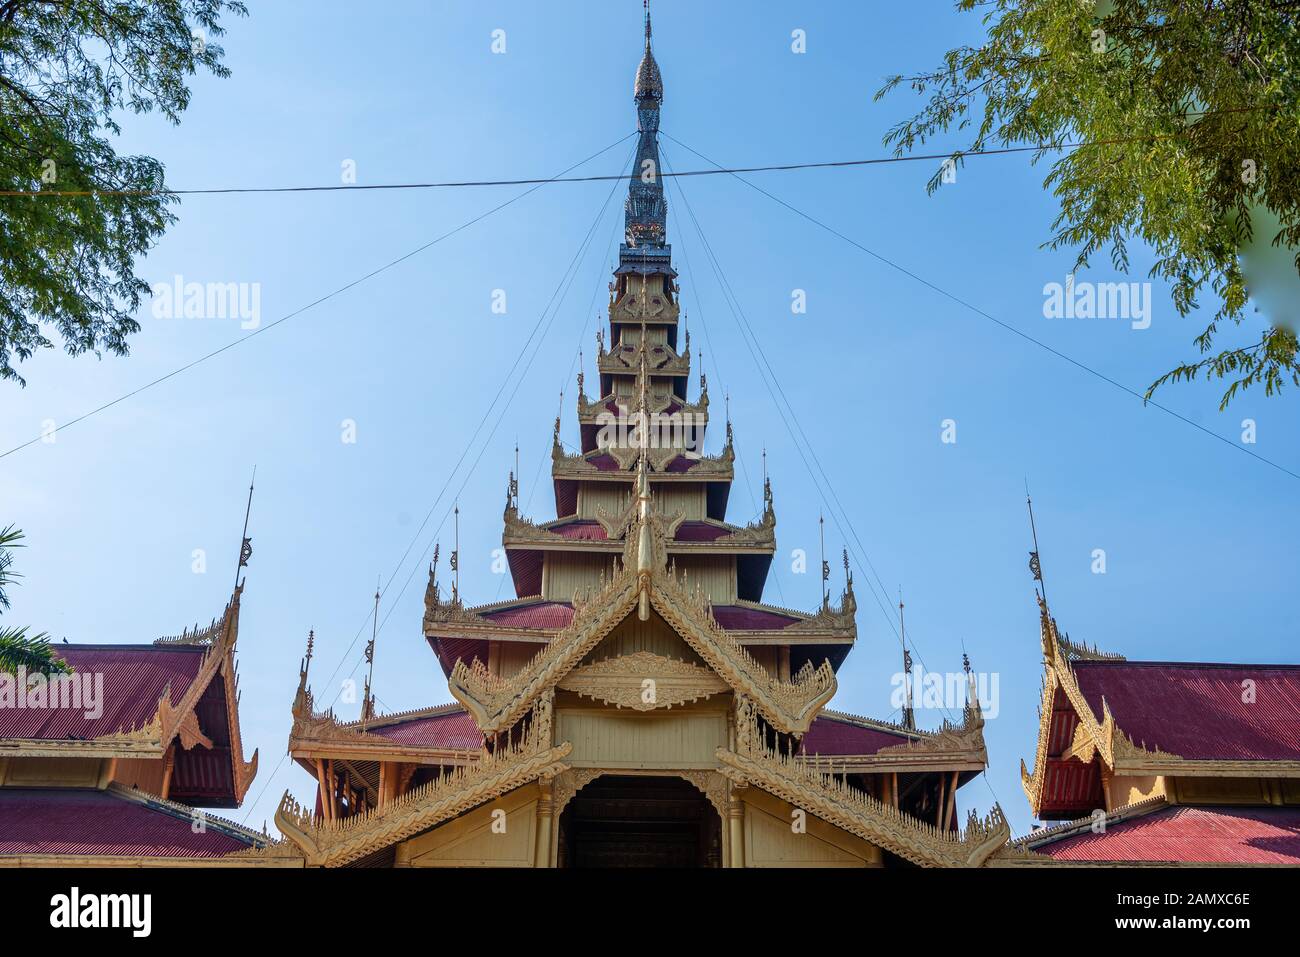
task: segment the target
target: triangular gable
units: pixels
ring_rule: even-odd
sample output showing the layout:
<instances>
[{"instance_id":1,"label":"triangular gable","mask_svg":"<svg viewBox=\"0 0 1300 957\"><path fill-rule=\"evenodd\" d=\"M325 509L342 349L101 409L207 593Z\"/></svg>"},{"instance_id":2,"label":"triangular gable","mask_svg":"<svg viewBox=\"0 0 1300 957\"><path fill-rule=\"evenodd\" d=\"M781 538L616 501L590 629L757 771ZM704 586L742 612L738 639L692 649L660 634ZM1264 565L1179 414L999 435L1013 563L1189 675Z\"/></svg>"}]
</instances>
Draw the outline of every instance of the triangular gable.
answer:
<instances>
[{"instance_id":1,"label":"triangular gable","mask_svg":"<svg viewBox=\"0 0 1300 957\"><path fill-rule=\"evenodd\" d=\"M543 692L553 689L644 600L651 607L709 668L733 690L752 699L765 719L785 733L803 733L837 688L834 671L826 661L818 669L808 665L790 683L777 680L715 621L703 594L688 594L682 584L662 566L651 572L634 573L627 565L597 593L575 601L575 619L518 673L505 679L492 675L480 660L470 665L458 661L449 681L452 694L469 710L485 733L496 733L511 727Z\"/></svg>"}]
</instances>

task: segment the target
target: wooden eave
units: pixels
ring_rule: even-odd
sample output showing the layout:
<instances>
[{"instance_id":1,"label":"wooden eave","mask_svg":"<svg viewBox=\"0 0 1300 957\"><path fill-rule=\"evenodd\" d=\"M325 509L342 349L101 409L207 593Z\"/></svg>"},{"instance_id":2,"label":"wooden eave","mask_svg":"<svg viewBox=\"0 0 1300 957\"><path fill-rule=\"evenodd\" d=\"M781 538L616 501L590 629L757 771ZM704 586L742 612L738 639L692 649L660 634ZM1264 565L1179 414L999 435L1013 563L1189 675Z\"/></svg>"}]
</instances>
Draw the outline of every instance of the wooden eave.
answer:
<instances>
[{"instance_id":1,"label":"wooden eave","mask_svg":"<svg viewBox=\"0 0 1300 957\"><path fill-rule=\"evenodd\" d=\"M314 773L314 762L321 760L383 762L387 761L433 766L472 764L481 758L481 748L467 749L444 748L404 744L374 733L370 729L389 726L459 710L460 705L444 705L373 718L366 722L339 722L329 713L313 712L311 694L307 689L305 697L296 702L288 745L289 753L302 767Z\"/></svg>"}]
</instances>

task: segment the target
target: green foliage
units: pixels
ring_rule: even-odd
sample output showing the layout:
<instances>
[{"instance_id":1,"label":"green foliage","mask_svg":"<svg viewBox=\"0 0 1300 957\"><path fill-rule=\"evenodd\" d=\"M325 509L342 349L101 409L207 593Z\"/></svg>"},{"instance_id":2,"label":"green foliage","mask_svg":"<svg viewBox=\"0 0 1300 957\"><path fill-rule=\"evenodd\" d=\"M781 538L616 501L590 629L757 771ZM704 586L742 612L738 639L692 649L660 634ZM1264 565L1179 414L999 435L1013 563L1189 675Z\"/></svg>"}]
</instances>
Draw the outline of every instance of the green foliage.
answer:
<instances>
[{"instance_id":1,"label":"green foliage","mask_svg":"<svg viewBox=\"0 0 1300 957\"><path fill-rule=\"evenodd\" d=\"M958 10L984 9L985 44L948 51L940 68L926 75L890 77L876 99L903 85L927 98L924 107L885 136L900 156L944 131L964 132L970 144L952 155L959 164L964 153L1007 146L1089 143L1056 158L1044 183L1061 204L1047 248L1076 250L1076 268L1085 268L1096 253L1108 253L1116 269L1128 271L1130 242L1145 242L1158 257L1149 275L1168 281L1178 313L1187 315L1207 289L1219 303L1212 319L1195 341L1203 357L1177 366L1149 387L1147 398L1164 383L1206 375L1229 381L1221 408L1240 390L1260 382L1269 396L1288 382L1300 385L1296 331L1276 326L1246 347L1223 347L1218 340L1223 322L1242 323L1248 298L1236 253L1249 238L1251 204L1261 203L1276 214L1283 228L1270 241L1300 251L1300 3L1290 0L1105 0L958 0ZM1243 171L1247 159L1255 163L1254 183ZM1035 162L1056 151L1045 149L1034 152ZM928 190L941 183L937 172Z\"/></svg>"},{"instance_id":2,"label":"green foliage","mask_svg":"<svg viewBox=\"0 0 1300 957\"><path fill-rule=\"evenodd\" d=\"M0 196L0 378L25 383L14 365L52 344L41 327L53 326L68 353L127 354L129 336L139 330L133 315L150 286L134 273L135 258L145 253L173 220L174 197L164 194L163 164L148 156L118 156L106 135L118 134L117 113L157 111L175 124L190 100L187 78L203 67L225 78L221 47L210 41L224 32L218 20L223 13L246 14L243 3L225 0L0 0L0 192L68 191L94 193L87 196Z\"/></svg>"},{"instance_id":3,"label":"green foliage","mask_svg":"<svg viewBox=\"0 0 1300 957\"><path fill-rule=\"evenodd\" d=\"M0 672L14 673L21 666L26 668L29 673L69 673L71 669L66 663L54 656L45 633L29 636L27 627L13 628L0 628ZM13 553L11 549L22 547L23 533L11 525L0 531L0 609L7 610L10 606L7 589L20 576L12 570Z\"/></svg>"}]
</instances>

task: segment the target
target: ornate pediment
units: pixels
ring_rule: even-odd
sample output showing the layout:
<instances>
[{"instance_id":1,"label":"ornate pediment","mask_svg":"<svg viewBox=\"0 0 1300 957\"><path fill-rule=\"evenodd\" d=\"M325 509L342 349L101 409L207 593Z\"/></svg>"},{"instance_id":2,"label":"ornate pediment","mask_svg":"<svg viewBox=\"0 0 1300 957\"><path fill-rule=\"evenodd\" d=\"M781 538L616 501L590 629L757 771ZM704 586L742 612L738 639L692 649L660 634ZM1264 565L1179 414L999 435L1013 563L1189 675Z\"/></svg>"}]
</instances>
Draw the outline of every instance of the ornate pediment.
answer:
<instances>
[{"instance_id":1,"label":"ornate pediment","mask_svg":"<svg viewBox=\"0 0 1300 957\"><path fill-rule=\"evenodd\" d=\"M703 592L689 593L667 564L667 531L673 520L651 512L646 506L639 513L635 524L626 536L622 566L608 582L602 580L598 589L574 595L574 618L522 670L506 678L493 674L483 662L457 662L449 680L451 692L470 712L484 733L500 732L518 720L542 691L555 687L636 608L644 621L652 608L714 674L734 690L750 696L769 723L787 733L803 733L836 689L835 673L828 660L815 668L809 661L789 682L776 679L718 624ZM641 494L643 507L648 493Z\"/></svg>"},{"instance_id":2,"label":"ornate pediment","mask_svg":"<svg viewBox=\"0 0 1300 957\"><path fill-rule=\"evenodd\" d=\"M647 651L640 651L632 654L604 659L578 668L568 674L557 686L561 689L620 708L649 711L661 708L669 709L730 690L728 685L712 671L689 662L658 655Z\"/></svg>"},{"instance_id":3,"label":"ornate pediment","mask_svg":"<svg viewBox=\"0 0 1300 957\"><path fill-rule=\"evenodd\" d=\"M541 778L552 778L568 768L562 761L571 752L570 744L550 745L550 730L537 712L522 740L481 754L480 760L439 777L388 804L336 822L321 822L286 792L275 815L276 826L300 851L308 866L343 866L448 820L494 798Z\"/></svg>"},{"instance_id":4,"label":"ornate pediment","mask_svg":"<svg viewBox=\"0 0 1300 957\"><path fill-rule=\"evenodd\" d=\"M801 756L791 756L774 750L747 717L750 707L744 704L737 710L741 720L750 725L746 730L738 728L736 751L721 748L716 751L722 773L738 785L754 785L838 827L918 865L932 867L980 867L1011 839L1010 827L997 804L983 820L971 812L962 831L937 828L871 796L847 783L846 777L828 773Z\"/></svg>"}]
</instances>

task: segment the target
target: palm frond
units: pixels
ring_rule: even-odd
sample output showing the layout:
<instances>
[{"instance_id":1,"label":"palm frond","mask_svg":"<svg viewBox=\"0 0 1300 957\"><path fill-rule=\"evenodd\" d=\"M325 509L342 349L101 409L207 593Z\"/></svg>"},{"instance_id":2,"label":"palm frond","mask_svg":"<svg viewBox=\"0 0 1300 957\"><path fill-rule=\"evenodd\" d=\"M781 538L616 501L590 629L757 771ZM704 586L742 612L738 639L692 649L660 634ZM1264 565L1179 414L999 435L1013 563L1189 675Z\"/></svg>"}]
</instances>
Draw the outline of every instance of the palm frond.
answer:
<instances>
[{"instance_id":1,"label":"palm frond","mask_svg":"<svg viewBox=\"0 0 1300 957\"><path fill-rule=\"evenodd\" d=\"M11 524L0 531L0 609L7 609L11 606L6 590L6 586L14 584L19 575L11 570L13 555L10 549L22 547L21 540L25 537L23 532Z\"/></svg>"},{"instance_id":2,"label":"palm frond","mask_svg":"<svg viewBox=\"0 0 1300 957\"><path fill-rule=\"evenodd\" d=\"M0 630L0 672L15 673L21 666L29 673L53 674L58 673L72 673L66 662L56 656L48 641L48 636L45 632L29 636L27 626Z\"/></svg>"}]
</instances>

